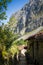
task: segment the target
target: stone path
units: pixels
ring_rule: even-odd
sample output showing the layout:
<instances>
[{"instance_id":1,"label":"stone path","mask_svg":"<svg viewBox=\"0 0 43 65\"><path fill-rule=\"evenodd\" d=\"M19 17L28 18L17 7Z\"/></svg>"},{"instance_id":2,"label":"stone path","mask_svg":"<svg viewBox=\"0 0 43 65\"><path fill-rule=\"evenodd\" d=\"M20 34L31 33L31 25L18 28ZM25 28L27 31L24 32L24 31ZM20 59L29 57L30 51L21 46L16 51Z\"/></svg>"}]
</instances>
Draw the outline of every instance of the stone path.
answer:
<instances>
[{"instance_id":1,"label":"stone path","mask_svg":"<svg viewBox=\"0 0 43 65\"><path fill-rule=\"evenodd\" d=\"M27 65L25 56L21 55L21 56L20 60L19 65Z\"/></svg>"}]
</instances>

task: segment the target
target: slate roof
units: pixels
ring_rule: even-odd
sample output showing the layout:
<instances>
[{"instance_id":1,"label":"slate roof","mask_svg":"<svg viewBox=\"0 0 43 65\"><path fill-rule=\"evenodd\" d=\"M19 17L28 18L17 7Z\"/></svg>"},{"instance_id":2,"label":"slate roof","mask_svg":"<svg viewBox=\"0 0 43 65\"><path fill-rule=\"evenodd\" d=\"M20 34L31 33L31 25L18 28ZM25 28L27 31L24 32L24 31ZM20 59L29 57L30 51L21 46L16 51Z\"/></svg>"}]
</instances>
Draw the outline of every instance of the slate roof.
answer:
<instances>
[{"instance_id":1,"label":"slate roof","mask_svg":"<svg viewBox=\"0 0 43 65\"><path fill-rule=\"evenodd\" d=\"M42 35L43 38L43 31L41 32L39 31L43 30L43 26L41 26L35 30L31 31L32 32L27 33L13 42L13 43L22 39L25 40L26 40L32 37L38 35L36 36L41 35Z\"/></svg>"}]
</instances>

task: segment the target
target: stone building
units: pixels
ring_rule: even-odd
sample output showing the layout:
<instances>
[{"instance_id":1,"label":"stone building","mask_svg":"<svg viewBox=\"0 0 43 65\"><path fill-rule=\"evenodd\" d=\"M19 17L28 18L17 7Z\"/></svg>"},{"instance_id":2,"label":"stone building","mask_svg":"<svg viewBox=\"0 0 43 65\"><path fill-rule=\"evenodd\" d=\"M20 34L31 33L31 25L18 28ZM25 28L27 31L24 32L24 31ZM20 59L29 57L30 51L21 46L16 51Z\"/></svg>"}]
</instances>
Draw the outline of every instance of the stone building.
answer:
<instances>
[{"instance_id":1,"label":"stone building","mask_svg":"<svg viewBox=\"0 0 43 65\"><path fill-rule=\"evenodd\" d=\"M28 40L27 47L28 47L27 51L28 50L30 55L33 59L34 61L40 63L38 64L43 65L43 27L40 27L35 30L29 33L28 33L16 40L17 41L21 39L26 40L24 41ZM29 52L29 50L30 50L30 51Z\"/></svg>"}]
</instances>

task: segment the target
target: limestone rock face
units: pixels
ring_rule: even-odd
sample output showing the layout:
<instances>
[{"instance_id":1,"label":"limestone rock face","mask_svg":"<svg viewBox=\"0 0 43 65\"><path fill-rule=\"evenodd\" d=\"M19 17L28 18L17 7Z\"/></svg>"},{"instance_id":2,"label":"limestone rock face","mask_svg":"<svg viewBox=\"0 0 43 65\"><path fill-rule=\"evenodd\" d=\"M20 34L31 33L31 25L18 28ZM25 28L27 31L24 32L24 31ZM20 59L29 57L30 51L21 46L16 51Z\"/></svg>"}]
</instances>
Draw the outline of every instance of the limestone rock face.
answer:
<instances>
[{"instance_id":1,"label":"limestone rock face","mask_svg":"<svg viewBox=\"0 0 43 65\"><path fill-rule=\"evenodd\" d=\"M17 22L16 25L17 23L15 31L16 33L20 33L22 35L35 29L41 26L43 26L43 0L31 0L26 4L25 4L23 8L20 9L22 10L17 11L14 15L13 14L14 18L16 18Z\"/></svg>"}]
</instances>

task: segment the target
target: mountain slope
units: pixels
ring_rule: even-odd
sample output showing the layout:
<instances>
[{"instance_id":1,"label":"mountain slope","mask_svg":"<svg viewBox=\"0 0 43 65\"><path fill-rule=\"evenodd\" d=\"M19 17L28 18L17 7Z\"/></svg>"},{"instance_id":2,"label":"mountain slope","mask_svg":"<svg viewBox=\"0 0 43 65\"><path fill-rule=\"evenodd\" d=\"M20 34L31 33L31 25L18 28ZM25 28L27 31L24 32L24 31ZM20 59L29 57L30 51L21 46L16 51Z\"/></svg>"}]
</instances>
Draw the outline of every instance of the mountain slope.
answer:
<instances>
[{"instance_id":1,"label":"mountain slope","mask_svg":"<svg viewBox=\"0 0 43 65\"><path fill-rule=\"evenodd\" d=\"M11 27L9 28L13 28L15 27L15 28L14 31L14 32L19 33L22 35L26 33L36 29L37 28L41 26L43 26L43 0L30 0L30 2L29 2L26 4L25 4L23 8L20 9L22 10L20 10L14 14L12 16L17 20L16 25L16 26L14 24L14 22L13 25L13 27ZM13 20L9 22L12 23L13 21Z\"/></svg>"}]
</instances>

